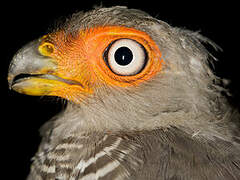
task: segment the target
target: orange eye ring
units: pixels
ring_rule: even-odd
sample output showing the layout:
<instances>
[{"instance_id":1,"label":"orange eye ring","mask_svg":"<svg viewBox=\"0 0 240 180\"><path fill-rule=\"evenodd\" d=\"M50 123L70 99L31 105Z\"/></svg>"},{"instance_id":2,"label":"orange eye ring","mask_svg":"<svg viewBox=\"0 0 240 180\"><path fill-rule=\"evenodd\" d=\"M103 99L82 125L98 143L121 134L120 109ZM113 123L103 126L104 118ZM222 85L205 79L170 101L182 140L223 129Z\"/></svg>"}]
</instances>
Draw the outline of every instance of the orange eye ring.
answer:
<instances>
[{"instance_id":1,"label":"orange eye ring","mask_svg":"<svg viewBox=\"0 0 240 180\"><path fill-rule=\"evenodd\" d=\"M44 56L51 56L53 54L55 47L54 49L54 45L48 42L45 42L41 44L38 48L38 50L40 53L41 54Z\"/></svg>"},{"instance_id":2,"label":"orange eye ring","mask_svg":"<svg viewBox=\"0 0 240 180\"><path fill-rule=\"evenodd\" d=\"M39 51L42 55L49 56L57 60L58 66L58 74L63 74L64 77L74 77L74 80L88 85L92 87L92 85L97 86L108 85L112 86L125 87L137 86L143 82L149 80L159 72L161 72L162 66L164 62L159 48L155 41L145 32L132 28L121 26L101 26L92 28L79 30L79 35L74 37L70 34L67 34L61 31L51 35L48 39L44 39L42 43L39 47ZM136 69L130 72L122 74L117 72L113 72L113 69L111 69L104 59L104 54L110 45L120 39L131 40L139 44L139 47L143 48L146 56L146 63L143 62L143 68Z\"/></svg>"},{"instance_id":3,"label":"orange eye ring","mask_svg":"<svg viewBox=\"0 0 240 180\"><path fill-rule=\"evenodd\" d=\"M91 42L97 42L94 44L100 44L96 49L95 47L93 53L90 53L90 57L94 57L97 53L96 61L93 63L96 65L94 69L97 77L101 78L105 83L120 87L135 86L145 81L150 79L159 72L160 72L164 63L161 53L158 46L152 39L149 35L144 32L131 28L115 26L109 26L107 27L103 27L95 28L91 33L98 34L95 39L91 39ZM107 64L104 59L104 55L105 51L110 44L115 41L121 39L129 39L135 41L141 45L146 51L147 57L148 59L143 69L138 73L131 75L123 76L115 73L111 70Z\"/></svg>"}]
</instances>

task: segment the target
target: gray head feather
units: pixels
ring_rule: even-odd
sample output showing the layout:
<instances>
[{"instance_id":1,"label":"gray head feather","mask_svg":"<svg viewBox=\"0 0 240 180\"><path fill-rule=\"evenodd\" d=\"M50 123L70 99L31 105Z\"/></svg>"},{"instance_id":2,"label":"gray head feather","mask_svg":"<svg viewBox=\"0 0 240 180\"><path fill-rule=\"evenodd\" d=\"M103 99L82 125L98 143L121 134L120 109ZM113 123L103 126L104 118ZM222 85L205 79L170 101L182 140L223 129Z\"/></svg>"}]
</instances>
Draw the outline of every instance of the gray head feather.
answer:
<instances>
[{"instance_id":1,"label":"gray head feather","mask_svg":"<svg viewBox=\"0 0 240 180\"><path fill-rule=\"evenodd\" d=\"M232 113L235 110L231 108L226 99L221 93L222 89L215 83L221 80L214 75L209 66L209 62L214 59L201 42L208 43L218 50L217 45L197 32L172 27L163 21L158 20L139 10L131 9L124 7L113 7L111 8L98 8L86 13L81 12L73 15L63 26L58 28L64 29L68 33L74 34L81 29L98 26L111 25L117 25L131 27L148 33L157 44L162 53L165 65L161 73L152 79L142 84L138 87L130 88L115 88L106 86L101 88L96 89L95 94L80 105L69 103L68 107L54 123L54 134L59 137L85 131L104 131L108 130L115 131L148 130L165 127L180 127L194 136L205 137L210 138L216 136L223 139L229 140L233 138L232 132L236 129L231 120L239 117L237 112L233 118Z\"/></svg>"}]
</instances>

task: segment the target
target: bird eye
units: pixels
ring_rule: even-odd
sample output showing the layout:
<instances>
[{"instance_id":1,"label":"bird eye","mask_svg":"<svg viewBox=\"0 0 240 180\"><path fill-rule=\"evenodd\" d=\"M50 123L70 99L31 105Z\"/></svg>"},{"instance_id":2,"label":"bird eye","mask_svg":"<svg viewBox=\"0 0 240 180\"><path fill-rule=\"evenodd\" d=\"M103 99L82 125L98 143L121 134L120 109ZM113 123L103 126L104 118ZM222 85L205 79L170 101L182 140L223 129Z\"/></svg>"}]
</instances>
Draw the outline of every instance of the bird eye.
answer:
<instances>
[{"instance_id":1,"label":"bird eye","mask_svg":"<svg viewBox=\"0 0 240 180\"><path fill-rule=\"evenodd\" d=\"M147 54L145 48L140 44L137 41L129 39L120 39L111 43L108 47L104 54L104 58L106 62L109 67L114 73L122 76L126 76L135 75L141 72L144 68L147 62Z\"/></svg>"}]
</instances>

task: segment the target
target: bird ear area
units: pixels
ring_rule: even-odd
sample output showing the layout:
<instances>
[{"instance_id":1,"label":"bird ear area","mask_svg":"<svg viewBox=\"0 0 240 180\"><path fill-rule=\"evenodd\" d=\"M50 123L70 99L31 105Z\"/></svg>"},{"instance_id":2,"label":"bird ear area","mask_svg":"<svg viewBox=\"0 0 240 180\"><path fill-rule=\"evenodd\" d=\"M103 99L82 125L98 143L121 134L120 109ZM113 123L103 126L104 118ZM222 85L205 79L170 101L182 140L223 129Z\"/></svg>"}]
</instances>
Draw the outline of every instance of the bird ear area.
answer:
<instances>
[{"instance_id":1,"label":"bird ear area","mask_svg":"<svg viewBox=\"0 0 240 180\"><path fill-rule=\"evenodd\" d=\"M99 61L96 62L97 68L97 76L104 80L108 84L115 85L123 87L136 85L153 77L157 72L161 71L162 65L164 62L160 51L157 45L147 33L131 28L115 26L111 27L98 27L95 31L102 31L98 35L98 39L97 41L101 42Z\"/></svg>"}]
</instances>

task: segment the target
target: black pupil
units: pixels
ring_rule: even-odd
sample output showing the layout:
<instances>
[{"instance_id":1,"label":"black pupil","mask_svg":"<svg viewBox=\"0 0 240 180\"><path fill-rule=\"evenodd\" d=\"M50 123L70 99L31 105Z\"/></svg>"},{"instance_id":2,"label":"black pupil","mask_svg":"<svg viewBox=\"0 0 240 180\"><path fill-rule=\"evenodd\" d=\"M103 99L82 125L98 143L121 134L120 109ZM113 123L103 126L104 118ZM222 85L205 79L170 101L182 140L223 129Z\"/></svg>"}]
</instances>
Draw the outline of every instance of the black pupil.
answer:
<instances>
[{"instance_id":1,"label":"black pupil","mask_svg":"<svg viewBox=\"0 0 240 180\"><path fill-rule=\"evenodd\" d=\"M125 47L121 47L117 49L114 55L115 61L120 65L125 66L129 64L130 64L133 59L133 55L131 50L129 48Z\"/></svg>"}]
</instances>

